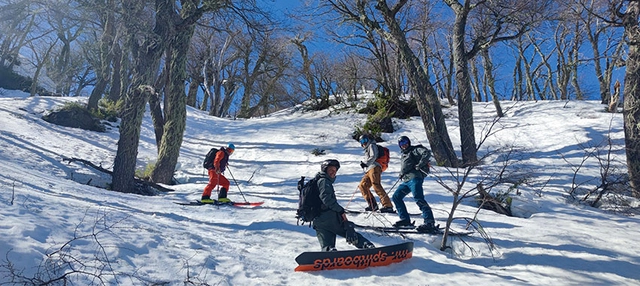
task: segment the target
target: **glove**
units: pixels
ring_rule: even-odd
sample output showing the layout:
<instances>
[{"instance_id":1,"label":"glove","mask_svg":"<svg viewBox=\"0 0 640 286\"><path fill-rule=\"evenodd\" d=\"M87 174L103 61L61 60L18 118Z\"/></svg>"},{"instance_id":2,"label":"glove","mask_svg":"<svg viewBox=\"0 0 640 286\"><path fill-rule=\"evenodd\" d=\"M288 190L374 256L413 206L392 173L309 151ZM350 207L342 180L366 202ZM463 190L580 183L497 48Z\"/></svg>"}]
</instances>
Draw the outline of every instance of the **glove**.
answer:
<instances>
[{"instance_id":1,"label":"glove","mask_svg":"<svg viewBox=\"0 0 640 286\"><path fill-rule=\"evenodd\" d=\"M368 165L363 162L361 162L360 165L362 169L364 169L368 167Z\"/></svg>"},{"instance_id":2,"label":"glove","mask_svg":"<svg viewBox=\"0 0 640 286\"><path fill-rule=\"evenodd\" d=\"M419 171L420 170L420 166L418 163L416 166L415 164L415 169Z\"/></svg>"},{"instance_id":3,"label":"glove","mask_svg":"<svg viewBox=\"0 0 640 286\"><path fill-rule=\"evenodd\" d=\"M301 178L298 182L297 187L300 192L304 186L305 178L304 176L301 176Z\"/></svg>"},{"instance_id":4,"label":"glove","mask_svg":"<svg viewBox=\"0 0 640 286\"><path fill-rule=\"evenodd\" d=\"M345 222L344 225L346 233L345 235L346 239L346 242L350 244L355 245L358 243L358 236L356 232L355 231L353 222Z\"/></svg>"}]
</instances>

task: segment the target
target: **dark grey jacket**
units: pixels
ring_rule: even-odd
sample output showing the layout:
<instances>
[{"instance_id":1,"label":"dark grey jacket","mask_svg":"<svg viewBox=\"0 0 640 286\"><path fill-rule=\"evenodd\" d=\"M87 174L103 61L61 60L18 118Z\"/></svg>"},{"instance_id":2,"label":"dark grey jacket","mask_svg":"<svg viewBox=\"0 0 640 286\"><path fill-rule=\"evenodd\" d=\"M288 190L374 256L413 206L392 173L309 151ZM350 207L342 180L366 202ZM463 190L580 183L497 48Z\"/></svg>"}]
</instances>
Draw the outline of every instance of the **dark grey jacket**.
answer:
<instances>
[{"instance_id":1,"label":"dark grey jacket","mask_svg":"<svg viewBox=\"0 0 640 286\"><path fill-rule=\"evenodd\" d=\"M410 146L406 149L401 151L401 169L400 173L402 176L403 181L407 182L415 178L424 178L425 174L420 171L419 168L425 169L428 164L431 153L428 149L421 145L417 145L415 146Z\"/></svg>"},{"instance_id":2,"label":"dark grey jacket","mask_svg":"<svg viewBox=\"0 0 640 286\"><path fill-rule=\"evenodd\" d=\"M320 198L323 204L322 209L324 210L328 209L334 211L338 213L344 213L344 208L338 204L333 186L334 179L330 178L327 173L323 172L318 172L316 176Z\"/></svg>"}]
</instances>

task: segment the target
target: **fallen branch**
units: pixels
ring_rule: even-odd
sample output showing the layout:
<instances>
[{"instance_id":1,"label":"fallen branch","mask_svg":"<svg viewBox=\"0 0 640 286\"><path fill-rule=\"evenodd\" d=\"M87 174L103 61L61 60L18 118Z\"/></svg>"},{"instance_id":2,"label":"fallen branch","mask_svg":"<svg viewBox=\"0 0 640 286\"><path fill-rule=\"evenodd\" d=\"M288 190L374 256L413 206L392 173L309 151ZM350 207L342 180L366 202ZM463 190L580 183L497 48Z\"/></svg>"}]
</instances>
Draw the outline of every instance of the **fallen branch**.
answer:
<instances>
[{"instance_id":1,"label":"fallen branch","mask_svg":"<svg viewBox=\"0 0 640 286\"><path fill-rule=\"evenodd\" d=\"M69 158L63 157L63 161L67 161L70 163L75 162L79 162L83 164L91 167L97 170L107 174L111 175L114 173L113 172L109 170L96 165L89 161L83 159L75 158ZM134 178L136 183L138 184L142 184L153 188L159 190L157 191L166 192L172 192L173 190L162 186L155 183L143 180L139 178Z\"/></svg>"},{"instance_id":2,"label":"fallen branch","mask_svg":"<svg viewBox=\"0 0 640 286\"><path fill-rule=\"evenodd\" d=\"M480 207L488 210L492 210L500 214L503 214L509 216L513 216L510 210L504 207L500 201L488 193L481 184L478 184L478 189L481 203Z\"/></svg>"}]
</instances>

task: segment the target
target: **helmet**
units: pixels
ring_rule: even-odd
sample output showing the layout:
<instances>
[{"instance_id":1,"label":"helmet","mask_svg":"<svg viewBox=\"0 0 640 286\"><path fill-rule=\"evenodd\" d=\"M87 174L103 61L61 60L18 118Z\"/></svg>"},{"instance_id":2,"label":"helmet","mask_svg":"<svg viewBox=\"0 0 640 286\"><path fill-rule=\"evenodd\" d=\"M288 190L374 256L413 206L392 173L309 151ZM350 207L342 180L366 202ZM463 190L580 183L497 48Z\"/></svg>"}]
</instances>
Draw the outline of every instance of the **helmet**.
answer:
<instances>
[{"instance_id":1,"label":"helmet","mask_svg":"<svg viewBox=\"0 0 640 286\"><path fill-rule=\"evenodd\" d=\"M406 136L400 136L398 139L398 146L401 146L399 147L406 145L411 146L411 142L409 138Z\"/></svg>"},{"instance_id":2,"label":"helmet","mask_svg":"<svg viewBox=\"0 0 640 286\"><path fill-rule=\"evenodd\" d=\"M368 144L370 140L371 139L369 135L366 134L362 134L359 139L360 144L363 146L369 145Z\"/></svg>"},{"instance_id":3,"label":"helmet","mask_svg":"<svg viewBox=\"0 0 640 286\"><path fill-rule=\"evenodd\" d=\"M233 143L229 143L226 149L227 154L229 154L230 155L234 153L235 149L235 145Z\"/></svg>"},{"instance_id":4,"label":"helmet","mask_svg":"<svg viewBox=\"0 0 640 286\"><path fill-rule=\"evenodd\" d=\"M328 159L324 161L323 161L321 165L321 170L322 172L326 172L327 167L331 166L335 166L337 170L338 169L340 168L340 163L335 159Z\"/></svg>"}]
</instances>

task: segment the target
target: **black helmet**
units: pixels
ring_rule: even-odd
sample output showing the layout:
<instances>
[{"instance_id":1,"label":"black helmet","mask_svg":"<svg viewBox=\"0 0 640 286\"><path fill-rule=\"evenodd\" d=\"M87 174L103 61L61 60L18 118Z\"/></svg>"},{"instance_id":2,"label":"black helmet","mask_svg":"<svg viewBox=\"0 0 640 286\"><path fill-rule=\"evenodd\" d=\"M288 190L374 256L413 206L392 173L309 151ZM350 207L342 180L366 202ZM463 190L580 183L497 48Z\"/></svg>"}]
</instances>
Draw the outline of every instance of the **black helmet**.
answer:
<instances>
[{"instance_id":1,"label":"black helmet","mask_svg":"<svg viewBox=\"0 0 640 286\"><path fill-rule=\"evenodd\" d=\"M322 172L326 172L327 167L331 166L335 166L337 170L338 169L340 168L340 164L337 160L333 159L328 159L324 161L323 161L321 165L321 170Z\"/></svg>"},{"instance_id":2,"label":"black helmet","mask_svg":"<svg viewBox=\"0 0 640 286\"><path fill-rule=\"evenodd\" d=\"M366 134L362 134L359 138L359 141L362 146L364 146L368 145L369 141L371 140L370 136Z\"/></svg>"},{"instance_id":3,"label":"black helmet","mask_svg":"<svg viewBox=\"0 0 640 286\"><path fill-rule=\"evenodd\" d=\"M400 136L398 139L398 146L401 146L406 145L411 146L411 142L409 138L406 136Z\"/></svg>"}]
</instances>

